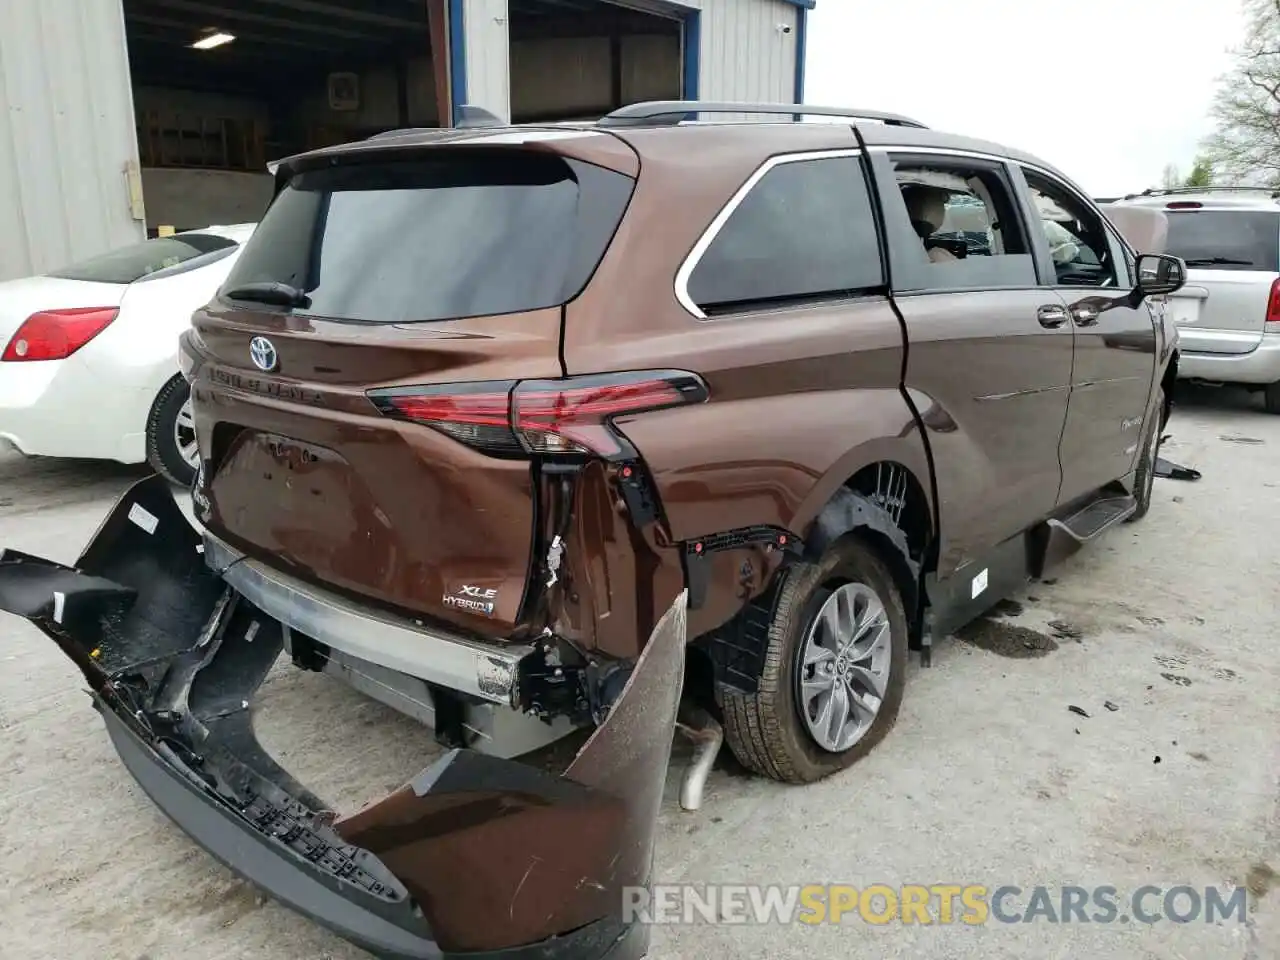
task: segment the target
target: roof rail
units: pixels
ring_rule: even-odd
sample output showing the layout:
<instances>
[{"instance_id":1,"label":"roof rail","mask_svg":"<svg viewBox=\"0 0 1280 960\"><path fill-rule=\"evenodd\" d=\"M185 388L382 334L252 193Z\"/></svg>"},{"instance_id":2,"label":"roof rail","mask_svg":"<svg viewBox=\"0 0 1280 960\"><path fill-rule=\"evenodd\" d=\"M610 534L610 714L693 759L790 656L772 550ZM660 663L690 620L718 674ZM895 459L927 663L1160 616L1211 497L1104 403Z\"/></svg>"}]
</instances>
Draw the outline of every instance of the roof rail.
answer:
<instances>
[{"instance_id":1,"label":"roof rail","mask_svg":"<svg viewBox=\"0 0 1280 960\"><path fill-rule=\"evenodd\" d=\"M1217 185L1213 186L1194 187L1187 186L1164 188L1152 188L1136 193L1127 194L1122 198L1127 200L1145 197L1221 192L1259 192L1266 193L1272 198L1280 198L1280 191L1273 187L1242 185Z\"/></svg>"},{"instance_id":2,"label":"roof rail","mask_svg":"<svg viewBox=\"0 0 1280 960\"><path fill-rule=\"evenodd\" d=\"M599 120L597 125L603 127L616 127L658 124L675 125L699 114L759 114L775 116L821 116L876 121L890 125L928 129L925 125L909 117L880 111L798 104L750 102L674 101L648 101L629 105L615 110Z\"/></svg>"}]
</instances>

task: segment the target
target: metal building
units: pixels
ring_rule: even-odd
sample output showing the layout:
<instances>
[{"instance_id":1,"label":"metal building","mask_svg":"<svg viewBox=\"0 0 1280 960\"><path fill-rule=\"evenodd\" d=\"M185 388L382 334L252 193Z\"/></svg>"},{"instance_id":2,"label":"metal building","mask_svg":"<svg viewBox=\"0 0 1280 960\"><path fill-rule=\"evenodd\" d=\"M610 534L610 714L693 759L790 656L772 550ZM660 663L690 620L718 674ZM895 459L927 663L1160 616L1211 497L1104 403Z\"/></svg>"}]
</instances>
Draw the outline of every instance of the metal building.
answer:
<instances>
[{"instance_id":1,"label":"metal building","mask_svg":"<svg viewBox=\"0 0 1280 960\"><path fill-rule=\"evenodd\" d=\"M803 90L806 19L816 0L5 0L0 5L0 227L0 279L38 273L142 238L162 227L180 229L256 219L271 194L265 163L277 156L403 126L449 126L460 104L475 104L516 122L588 119L637 100L678 98L799 102Z\"/></svg>"}]
</instances>

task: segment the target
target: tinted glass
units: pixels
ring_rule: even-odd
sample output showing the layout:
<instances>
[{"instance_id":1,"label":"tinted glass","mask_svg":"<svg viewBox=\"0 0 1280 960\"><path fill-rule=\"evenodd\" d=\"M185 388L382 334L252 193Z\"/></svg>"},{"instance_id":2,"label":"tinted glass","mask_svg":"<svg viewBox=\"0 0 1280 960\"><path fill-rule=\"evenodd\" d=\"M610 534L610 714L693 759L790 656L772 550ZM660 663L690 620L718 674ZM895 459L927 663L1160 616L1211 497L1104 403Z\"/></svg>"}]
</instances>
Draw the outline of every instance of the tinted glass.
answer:
<instances>
[{"instance_id":1,"label":"tinted glass","mask_svg":"<svg viewBox=\"0 0 1280 960\"><path fill-rule=\"evenodd\" d=\"M732 214L694 270L687 286L692 300L707 313L779 301L846 296L866 291L884 282L874 218L862 169L857 157L843 157L780 164L765 174Z\"/></svg>"},{"instance_id":2,"label":"tinted glass","mask_svg":"<svg viewBox=\"0 0 1280 960\"><path fill-rule=\"evenodd\" d=\"M212 234L193 232L168 237L151 239L128 247L121 248L49 273L51 277L94 282L128 284L147 276L212 252L235 247L236 243L228 238Z\"/></svg>"},{"instance_id":3,"label":"tinted glass","mask_svg":"<svg viewBox=\"0 0 1280 960\"><path fill-rule=\"evenodd\" d=\"M299 288L311 301L296 313L367 322L413 322L517 312L557 306L576 296L588 281L614 233L634 186L631 178L581 162L532 153L451 151L436 158L353 164L297 174L276 198L228 277L224 291L249 283L280 282Z\"/></svg>"},{"instance_id":4,"label":"tinted glass","mask_svg":"<svg viewBox=\"0 0 1280 960\"><path fill-rule=\"evenodd\" d=\"M237 245L232 246L201 255L149 274L139 279L138 283L146 283L194 271L225 259L236 253Z\"/></svg>"},{"instance_id":5,"label":"tinted glass","mask_svg":"<svg viewBox=\"0 0 1280 960\"><path fill-rule=\"evenodd\" d=\"M1191 268L1202 269L1280 271L1280 212L1252 211L1201 210L1178 211L1167 211L1169 226L1166 253L1183 258Z\"/></svg>"}]
</instances>

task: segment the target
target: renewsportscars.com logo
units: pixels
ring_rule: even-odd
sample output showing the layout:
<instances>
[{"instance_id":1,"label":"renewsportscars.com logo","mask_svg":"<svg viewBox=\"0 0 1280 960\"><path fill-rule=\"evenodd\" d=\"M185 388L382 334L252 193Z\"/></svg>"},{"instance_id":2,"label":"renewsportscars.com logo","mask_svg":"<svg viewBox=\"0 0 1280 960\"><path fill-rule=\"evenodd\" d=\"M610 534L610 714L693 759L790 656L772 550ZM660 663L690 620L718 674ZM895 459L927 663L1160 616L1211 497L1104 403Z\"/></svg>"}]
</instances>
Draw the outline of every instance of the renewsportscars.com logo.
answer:
<instances>
[{"instance_id":1,"label":"renewsportscars.com logo","mask_svg":"<svg viewBox=\"0 0 1280 960\"><path fill-rule=\"evenodd\" d=\"M849 885L808 885L782 886L742 885L655 885L652 889L624 888L623 921L663 925L696 924L836 924L859 921L870 924L987 924L993 920L999 923L1100 924L1127 923L1153 924L1158 922L1215 924L1231 920L1243 924L1247 919L1248 908L1246 887L1141 886L1127 894L1112 886L1033 887L944 884L872 885L860 888Z\"/></svg>"}]
</instances>

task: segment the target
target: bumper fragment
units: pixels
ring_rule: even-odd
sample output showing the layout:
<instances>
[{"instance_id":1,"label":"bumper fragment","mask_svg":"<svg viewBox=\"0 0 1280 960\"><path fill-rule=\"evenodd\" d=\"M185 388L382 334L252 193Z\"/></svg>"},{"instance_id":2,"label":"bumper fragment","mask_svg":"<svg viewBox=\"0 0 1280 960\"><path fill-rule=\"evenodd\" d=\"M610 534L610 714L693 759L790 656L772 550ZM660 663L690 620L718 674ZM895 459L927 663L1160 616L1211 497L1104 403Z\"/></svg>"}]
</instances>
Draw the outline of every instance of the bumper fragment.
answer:
<instances>
[{"instance_id":1,"label":"bumper fragment","mask_svg":"<svg viewBox=\"0 0 1280 960\"><path fill-rule=\"evenodd\" d=\"M238 593L206 565L200 538L179 511L167 484L154 478L135 485L117 504L73 569L11 550L0 553L0 608L31 620L81 669L118 754L134 778L175 823L224 864L269 894L378 956L389 958L465 957L558 960L626 960L645 954L648 930L622 922L623 888L647 884L650 877L653 843L683 674L685 594L673 598L608 716L564 770L556 772L463 749L450 751L389 797L342 817L276 763L255 739L251 711L254 695L284 648L284 627Z\"/></svg>"}]
</instances>

